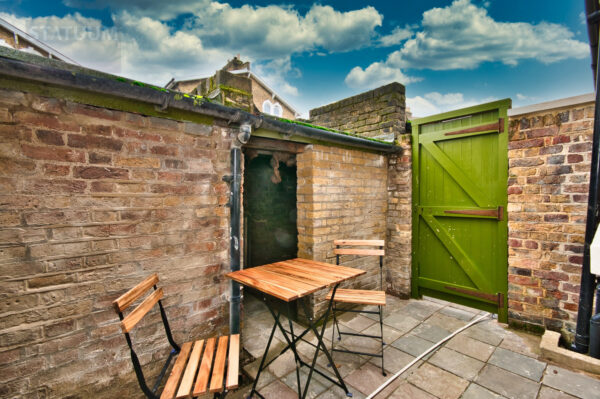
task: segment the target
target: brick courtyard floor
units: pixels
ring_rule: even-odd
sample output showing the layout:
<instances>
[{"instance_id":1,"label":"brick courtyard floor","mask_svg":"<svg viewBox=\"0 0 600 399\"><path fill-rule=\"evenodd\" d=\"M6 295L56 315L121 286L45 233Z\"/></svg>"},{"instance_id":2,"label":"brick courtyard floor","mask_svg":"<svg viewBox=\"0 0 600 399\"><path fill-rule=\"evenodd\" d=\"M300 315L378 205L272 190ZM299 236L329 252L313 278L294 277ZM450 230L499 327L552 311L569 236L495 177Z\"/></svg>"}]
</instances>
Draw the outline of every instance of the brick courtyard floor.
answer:
<instances>
[{"instance_id":1,"label":"brick courtyard floor","mask_svg":"<svg viewBox=\"0 0 600 399\"><path fill-rule=\"evenodd\" d=\"M538 354L540 337L508 329L490 317L454 337L403 374L375 398L447 399L526 398L549 399L600 398L600 378L574 372L541 360ZM389 378L433 344L484 313L473 309L432 299L416 300L400 300L389 296L384 315L385 366ZM340 353L333 354L336 365L355 399L364 399L388 378L381 374L380 359ZM243 346L256 360L244 367L244 372L251 377L255 377L272 325L272 319L266 307L258 300L246 298L243 337ZM285 399L297 398L295 366L292 353L289 351L269 366L260 377L259 390L266 398ZM346 313L340 319L345 331L378 333L379 327L377 316L368 317L354 313ZM318 375L313 377L307 398L316 399L346 398L343 391ZM378 351L380 343L372 339L344 336L335 346L370 352ZM270 354L275 355L285 346L283 336L276 334ZM244 386L227 396L234 399L246 398L251 386ZM309 344L300 344L299 349L300 355L308 358L314 350ZM323 354L317 360L322 369L327 369L327 362ZM327 346L331 345L331 326L325 333ZM302 374L306 379L306 370Z\"/></svg>"}]
</instances>

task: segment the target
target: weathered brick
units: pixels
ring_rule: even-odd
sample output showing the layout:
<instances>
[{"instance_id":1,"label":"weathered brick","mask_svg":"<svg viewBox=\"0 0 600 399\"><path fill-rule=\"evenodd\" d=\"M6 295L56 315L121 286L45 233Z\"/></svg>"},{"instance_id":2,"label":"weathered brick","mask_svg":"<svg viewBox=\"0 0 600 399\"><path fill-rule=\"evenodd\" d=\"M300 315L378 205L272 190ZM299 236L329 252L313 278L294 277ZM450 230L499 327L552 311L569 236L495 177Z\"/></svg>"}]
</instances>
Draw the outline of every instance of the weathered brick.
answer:
<instances>
[{"instance_id":1,"label":"weathered brick","mask_svg":"<svg viewBox=\"0 0 600 399\"><path fill-rule=\"evenodd\" d=\"M46 130L36 130L36 136L41 143L52 145L61 146L65 144L62 134L54 131Z\"/></svg>"},{"instance_id":2,"label":"weathered brick","mask_svg":"<svg viewBox=\"0 0 600 399\"><path fill-rule=\"evenodd\" d=\"M32 159L47 160L70 162L76 162L81 163L85 162L85 153L81 151L63 148L43 147L32 146L24 143L21 147L24 155Z\"/></svg>"},{"instance_id":3,"label":"weathered brick","mask_svg":"<svg viewBox=\"0 0 600 399\"><path fill-rule=\"evenodd\" d=\"M143 168L160 168L161 164L160 159L156 158L142 157L120 157L115 160L115 165L120 166L132 167Z\"/></svg>"},{"instance_id":4,"label":"weathered brick","mask_svg":"<svg viewBox=\"0 0 600 399\"><path fill-rule=\"evenodd\" d=\"M68 139L68 146L76 148L99 149L109 150L114 151L120 151L123 146L123 141L107 137L89 135L69 134Z\"/></svg>"},{"instance_id":5,"label":"weathered brick","mask_svg":"<svg viewBox=\"0 0 600 399\"><path fill-rule=\"evenodd\" d=\"M73 171L74 177L86 179L128 179L129 174L127 169L116 168L102 167L91 166L85 167L81 167L77 166L79 167L74 167Z\"/></svg>"}]
</instances>

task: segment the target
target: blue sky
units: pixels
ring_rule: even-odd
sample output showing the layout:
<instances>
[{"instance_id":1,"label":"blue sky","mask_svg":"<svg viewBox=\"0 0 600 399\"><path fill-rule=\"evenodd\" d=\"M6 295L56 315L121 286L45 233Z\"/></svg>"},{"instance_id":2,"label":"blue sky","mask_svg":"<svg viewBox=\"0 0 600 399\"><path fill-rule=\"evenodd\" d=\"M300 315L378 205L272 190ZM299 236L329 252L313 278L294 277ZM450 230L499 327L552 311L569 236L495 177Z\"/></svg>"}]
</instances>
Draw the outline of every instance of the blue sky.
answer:
<instances>
[{"instance_id":1,"label":"blue sky","mask_svg":"<svg viewBox=\"0 0 600 399\"><path fill-rule=\"evenodd\" d=\"M395 81L405 84L408 104L417 117L501 98L512 97L514 107L592 92L593 87L583 0L535 0L373 1L369 2L341 1L300 2L189 0L152 1L148 0L68 0L58 1L0 0L0 16L59 50L82 65L156 84L164 85L172 76L178 79L208 76L236 54L253 62L251 68L306 117L309 109Z\"/></svg>"}]
</instances>

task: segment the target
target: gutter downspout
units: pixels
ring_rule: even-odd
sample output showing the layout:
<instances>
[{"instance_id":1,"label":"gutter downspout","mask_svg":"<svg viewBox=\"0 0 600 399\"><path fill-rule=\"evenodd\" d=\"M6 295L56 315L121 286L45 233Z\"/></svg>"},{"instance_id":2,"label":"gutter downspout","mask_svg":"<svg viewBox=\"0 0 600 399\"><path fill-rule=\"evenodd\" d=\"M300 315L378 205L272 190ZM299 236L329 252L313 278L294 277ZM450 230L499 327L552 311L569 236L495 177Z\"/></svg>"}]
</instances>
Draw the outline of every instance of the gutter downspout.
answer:
<instances>
[{"instance_id":1,"label":"gutter downspout","mask_svg":"<svg viewBox=\"0 0 600 399\"><path fill-rule=\"evenodd\" d=\"M589 39L592 56L592 65L596 94L591 169L586 226L583 261L581 273L580 291L575 341L572 347L574 351L587 354L589 349L590 335L590 321L592 314L596 276L590 273L590 246L598 227L599 215L598 201L600 196L600 160L599 156L600 138L600 93L597 76L598 58L598 24L600 17L597 0L586 0L586 9Z\"/></svg>"},{"instance_id":2,"label":"gutter downspout","mask_svg":"<svg viewBox=\"0 0 600 399\"><path fill-rule=\"evenodd\" d=\"M230 259L230 271L232 272L240 270L241 261L240 252L240 237L241 233L240 228L241 165L241 148L232 148L230 153L231 161L231 173L232 171L230 186ZM241 298L240 289L240 284L232 280L231 283L230 309L230 334L240 334L240 302Z\"/></svg>"},{"instance_id":3,"label":"gutter downspout","mask_svg":"<svg viewBox=\"0 0 600 399\"><path fill-rule=\"evenodd\" d=\"M239 130L240 132L234 141L233 146L230 152L231 164L231 175L222 179L230 184L230 198L228 204L230 208L230 271L232 272L240 270L241 262L241 255L240 251L241 243L241 230L240 226L241 218L241 184L242 178L241 161L242 159L240 146L248 142L251 135L252 125L246 122L241 124ZM230 306L230 334L240 334L240 313L241 293L240 284L231 279Z\"/></svg>"}]
</instances>

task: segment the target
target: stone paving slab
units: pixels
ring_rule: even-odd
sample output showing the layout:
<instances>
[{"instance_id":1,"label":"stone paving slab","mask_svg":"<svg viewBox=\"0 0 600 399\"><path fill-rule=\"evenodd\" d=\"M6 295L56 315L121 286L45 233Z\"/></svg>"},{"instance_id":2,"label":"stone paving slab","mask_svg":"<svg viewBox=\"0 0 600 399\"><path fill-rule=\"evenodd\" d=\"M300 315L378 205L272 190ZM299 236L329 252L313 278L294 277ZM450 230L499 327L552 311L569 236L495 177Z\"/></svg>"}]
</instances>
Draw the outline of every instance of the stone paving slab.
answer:
<instances>
[{"instance_id":1,"label":"stone paving slab","mask_svg":"<svg viewBox=\"0 0 600 399\"><path fill-rule=\"evenodd\" d=\"M505 370L489 364L487 364L476 379L476 383L496 393L512 399L536 398L540 385L529 379L517 375Z\"/></svg>"},{"instance_id":2,"label":"stone paving slab","mask_svg":"<svg viewBox=\"0 0 600 399\"><path fill-rule=\"evenodd\" d=\"M282 382L278 380L276 380L264 388L260 391L263 396L267 399L298 399L298 395L296 391L293 390Z\"/></svg>"},{"instance_id":3,"label":"stone paving slab","mask_svg":"<svg viewBox=\"0 0 600 399\"><path fill-rule=\"evenodd\" d=\"M450 306L446 306L439 311L441 314L457 319L465 321L469 321L473 319L477 315L477 311L471 308L469 311L452 307Z\"/></svg>"},{"instance_id":4,"label":"stone paving slab","mask_svg":"<svg viewBox=\"0 0 600 399\"><path fill-rule=\"evenodd\" d=\"M500 345L500 347L520 354L538 359L540 355L540 345L541 337L536 335L528 334L521 332L515 331L510 334L507 334Z\"/></svg>"},{"instance_id":5,"label":"stone paving slab","mask_svg":"<svg viewBox=\"0 0 600 399\"><path fill-rule=\"evenodd\" d=\"M384 324L390 326L399 331L403 334L407 333L421 323L421 321L415 318L411 317L408 313L403 312L399 312L391 315L383 319Z\"/></svg>"},{"instance_id":6,"label":"stone paving slab","mask_svg":"<svg viewBox=\"0 0 600 399\"><path fill-rule=\"evenodd\" d=\"M314 373L313 374L306 398L313 399L317 397L320 394L324 392L333 385L332 383L318 374ZM297 378L296 371L294 370L281 380L294 391L297 392ZM301 367L299 374L300 378L300 382L302 389L303 393L306 386L307 376L308 378L308 372L306 367Z\"/></svg>"},{"instance_id":7,"label":"stone paving slab","mask_svg":"<svg viewBox=\"0 0 600 399\"><path fill-rule=\"evenodd\" d=\"M421 338L414 335L405 335L391 344L394 347L413 356L418 356L427 350L432 347L432 342L426 340Z\"/></svg>"},{"instance_id":8,"label":"stone paving slab","mask_svg":"<svg viewBox=\"0 0 600 399\"><path fill-rule=\"evenodd\" d=\"M505 349L498 347L487 362L511 372L538 382L540 381L547 364L521 354Z\"/></svg>"},{"instance_id":9,"label":"stone paving slab","mask_svg":"<svg viewBox=\"0 0 600 399\"><path fill-rule=\"evenodd\" d=\"M411 334L412 334L429 341L433 343L436 343L450 335L450 331L449 331L438 326L425 323L423 323L418 326L412 330Z\"/></svg>"},{"instance_id":10,"label":"stone paving slab","mask_svg":"<svg viewBox=\"0 0 600 399\"><path fill-rule=\"evenodd\" d=\"M444 329L448 331L455 331L460 328L466 325L469 322L439 313L446 308L440 310L440 312L434 314L428 318L425 322L425 324L430 324Z\"/></svg>"},{"instance_id":11,"label":"stone paving slab","mask_svg":"<svg viewBox=\"0 0 600 399\"><path fill-rule=\"evenodd\" d=\"M390 376L397 372L411 362L415 357L408 354L393 347L389 346L384 349L384 368L388 375ZM378 367L381 367L381 358L371 357L369 362Z\"/></svg>"},{"instance_id":12,"label":"stone paving slab","mask_svg":"<svg viewBox=\"0 0 600 399\"><path fill-rule=\"evenodd\" d=\"M543 384L583 399L596 399L599 397L600 387L600 380L588 376L583 374L570 371L554 365L550 365L546 369L543 380Z\"/></svg>"},{"instance_id":13,"label":"stone paving slab","mask_svg":"<svg viewBox=\"0 0 600 399\"><path fill-rule=\"evenodd\" d=\"M406 398L415 399L436 399L436 397L426 392L407 382L405 382L398 387L388 398L391 399L408 399Z\"/></svg>"},{"instance_id":14,"label":"stone paving slab","mask_svg":"<svg viewBox=\"0 0 600 399\"><path fill-rule=\"evenodd\" d=\"M456 336L446 343L445 347L449 348L481 361L486 362L494 351L495 347L470 337L463 333Z\"/></svg>"},{"instance_id":15,"label":"stone paving slab","mask_svg":"<svg viewBox=\"0 0 600 399\"><path fill-rule=\"evenodd\" d=\"M443 347L436 352L428 361L430 363L445 370L468 380L473 380L484 366L485 363L455 351Z\"/></svg>"},{"instance_id":16,"label":"stone paving slab","mask_svg":"<svg viewBox=\"0 0 600 399\"><path fill-rule=\"evenodd\" d=\"M497 322L492 320L488 320L480 323L471 327L465 331L466 335L470 337L478 340L493 346L497 346L501 343L505 336L505 332L502 328L498 328L490 327L490 325Z\"/></svg>"},{"instance_id":17,"label":"stone paving slab","mask_svg":"<svg viewBox=\"0 0 600 399\"><path fill-rule=\"evenodd\" d=\"M343 332L344 330L344 326L356 331L360 332L368 328L377 322L376 321L361 314L356 314L348 312L338 319L338 321L341 325L340 327Z\"/></svg>"},{"instance_id":18,"label":"stone paving slab","mask_svg":"<svg viewBox=\"0 0 600 399\"><path fill-rule=\"evenodd\" d=\"M577 399L576 397L552 388L544 386L542 386L542 387L539 394L538 399Z\"/></svg>"},{"instance_id":19,"label":"stone paving slab","mask_svg":"<svg viewBox=\"0 0 600 399\"><path fill-rule=\"evenodd\" d=\"M496 394L479 385L472 383L463 394L460 399L503 399L504 397Z\"/></svg>"},{"instance_id":20,"label":"stone paving slab","mask_svg":"<svg viewBox=\"0 0 600 399\"><path fill-rule=\"evenodd\" d=\"M371 363L367 363L344 379L344 381L357 389L364 394L368 395L374 391L388 379L381 374L381 369ZM403 381L403 379L397 379L384 389L380 396L384 398L388 397L392 392L396 390Z\"/></svg>"},{"instance_id":21,"label":"stone paving slab","mask_svg":"<svg viewBox=\"0 0 600 399\"><path fill-rule=\"evenodd\" d=\"M460 397L469 384L469 382L455 375L445 371L428 363L424 363L420 368L407 378L407 381L413 384L419 388L441 399L456 399Z\"/></svg>"},{"instance_id":22,"label":"stone paving slab","mask_svg":"<svg viewBox=\"0 0 600 399\"><path fill-rule=\"evenodd\" d=\"M383 325L383 331L384 341L385 345L388 345L395 341L403 335L401 332L389 326ZM362 332L362 333L372 335L379 335L381 332L380 328L379 323L376 323Z\"/></svg>"}]
</instances>

